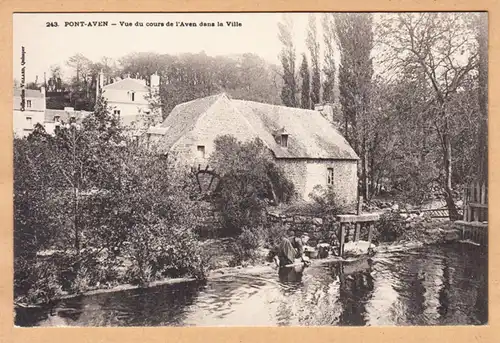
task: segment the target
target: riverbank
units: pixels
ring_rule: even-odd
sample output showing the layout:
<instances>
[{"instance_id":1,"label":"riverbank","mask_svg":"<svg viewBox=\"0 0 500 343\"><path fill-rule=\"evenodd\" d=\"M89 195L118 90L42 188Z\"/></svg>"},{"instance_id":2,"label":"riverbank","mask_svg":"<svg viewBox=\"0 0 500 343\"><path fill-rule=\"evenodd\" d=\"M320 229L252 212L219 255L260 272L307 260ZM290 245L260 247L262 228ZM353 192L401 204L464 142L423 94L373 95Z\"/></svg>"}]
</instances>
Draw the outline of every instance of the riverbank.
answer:
<instances>
[{"instance_id":1,"label":"riverbank","mask_svg":"<svg viewBox=\"0 0 500 343\"><path fill-rule=\"evenodd\" d=\"M270 268L277 269L269 259L269 249L261 248L257 249L252 260L247 260L236 264L234 253L232 249L235 240L231 238L209 239L200 242L201 246L207 257L207 269L206 280L228 275L247 274L259 273ZM460 239L458 232L448 220L435 220L428 218L408 218L400 224L405 228L400 238L392 242L377 242L371 246L374 253L390 251L402 251L419 248L428 245L457 241ZM145 285L134 285L126 283L120 283L97 286L79 293L62 293L50 299L47 303L82 296L160 286L161 285L196 281L195 277L181 277L179 278L167 278L150 282ZM366 254L369 247L365 244L362 248L357 249L364 244L361 242L350 247L348 242L346 258L331 256L321 259L311 259L313 264L337 261L347 261L358 258ZM20 307L43 306L45 302L28 303L16 300L15 304Z\"/></svg>"}]
</instances>

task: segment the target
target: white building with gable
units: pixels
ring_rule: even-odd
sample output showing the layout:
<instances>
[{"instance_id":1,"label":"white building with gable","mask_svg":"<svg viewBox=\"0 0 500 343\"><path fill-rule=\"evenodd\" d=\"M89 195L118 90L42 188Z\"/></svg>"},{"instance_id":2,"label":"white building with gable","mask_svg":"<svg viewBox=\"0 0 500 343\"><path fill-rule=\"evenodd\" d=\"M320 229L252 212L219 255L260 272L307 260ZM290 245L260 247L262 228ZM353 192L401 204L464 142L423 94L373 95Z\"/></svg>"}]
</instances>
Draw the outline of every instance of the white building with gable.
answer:
<instances>
[{"instance_id":1,"label":"white building with gable","mask_svg":"<svg viewBox=\"0 0 500 343\"><path fill-rule=\"evenodd\" d=\"M161 121L161 113L152 113L151 98L158 97L159 91L160 77L156 73L150 76L150 86L146 85L146 80L132 78L129 76L123 79L104 86L103 85L103 74L101 73L99 77L99 86L101 87L103 97L107 100L110 110L119 116L123 125L130 128L142 126L142 120L144 116L158 116Z\"/></svg>"}]
</instances>

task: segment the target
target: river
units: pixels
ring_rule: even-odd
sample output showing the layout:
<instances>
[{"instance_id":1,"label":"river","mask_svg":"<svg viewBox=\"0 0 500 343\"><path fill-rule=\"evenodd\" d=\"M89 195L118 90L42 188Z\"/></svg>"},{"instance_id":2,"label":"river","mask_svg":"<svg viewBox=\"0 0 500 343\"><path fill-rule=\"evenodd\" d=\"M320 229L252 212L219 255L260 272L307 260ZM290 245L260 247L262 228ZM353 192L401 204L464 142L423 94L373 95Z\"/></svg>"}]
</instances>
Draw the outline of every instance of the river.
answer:
<instances>
[{"instance_id":1,"label":"river","mask_svg":"<svg viewBox=\"0 0 500 343\"><path fill-rule=\"evenodd\" d=\"M301 273L289 272L280 276L271 267L258 274L239 274L235 276L224 276L205 282L197 282L159 286L152 288L100 294L64 300L42 309L16 309L16 325L21 326L256 326L325 325L346 326L455 325L479 325L487 323L487 256L484 248L464 244L440 245L400 252L379 253L371 258L349 263L316 263Z\"/></svg>"}]
</instances>

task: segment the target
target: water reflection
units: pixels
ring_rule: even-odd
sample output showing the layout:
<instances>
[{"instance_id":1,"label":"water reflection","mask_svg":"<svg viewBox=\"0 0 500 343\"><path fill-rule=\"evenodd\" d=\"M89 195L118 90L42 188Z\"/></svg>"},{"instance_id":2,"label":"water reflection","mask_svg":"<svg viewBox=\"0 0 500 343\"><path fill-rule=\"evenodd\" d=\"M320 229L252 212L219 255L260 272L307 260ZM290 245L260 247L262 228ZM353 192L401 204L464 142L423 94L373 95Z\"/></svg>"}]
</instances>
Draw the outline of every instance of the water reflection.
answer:
<instances>
[{"instance_id":1,"label":"water reflection","mask_svg":"<svg viewBox=\"0 0 500 343\"><path fill-rule=\"evenodd\" d=\"M374 280L370 273L372 262L371 260L360 260L362 261L346 265L344 263L337 266L340 283L339 294L339 301L343 310L339 318L338 324L343 325L364 326L366 323L365 313L366 315L366 305L372 296L374 288Z\"/></svg>"},{"instance_id":2,"label":"water reflection","mask_svg":"<svg viewBox=\"0 0 500 343\"><path fill-rule=\"evenodd\" d=\"M485 252L475 247L460 245L429 247L418 251L384 254L350 263L326 263L305 268L271 269L258 275L228 276L205 283L179 284L148 289L119 292L77 298L57 303L53 308L17 310L16 325L28 326L153 326L180 325L215 326L324 325L360 326L369 325L429 325L482 324L487 323L487 260Z\"/></svg>"}]
</instances>

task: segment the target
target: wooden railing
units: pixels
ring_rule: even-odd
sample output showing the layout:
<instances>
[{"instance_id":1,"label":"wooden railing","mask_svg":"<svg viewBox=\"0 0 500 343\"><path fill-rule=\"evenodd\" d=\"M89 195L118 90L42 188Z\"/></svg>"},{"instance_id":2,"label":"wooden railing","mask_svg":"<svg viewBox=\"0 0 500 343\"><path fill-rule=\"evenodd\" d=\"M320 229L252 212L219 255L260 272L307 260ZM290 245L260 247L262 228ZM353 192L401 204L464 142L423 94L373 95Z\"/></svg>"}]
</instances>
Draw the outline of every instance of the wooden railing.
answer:
<instances>
[{"instance_id":1,"label":"wooden railing","mask_svg":"<svg viewBox=\"0 0 500 343\"><path fill-rule=\"evenodd\" d=\"M471 183L464 189L463 198L463 221L468 222L488 222L488 190L486 184L483 182L476 181Z\"/></svg>"}]
</instances>

